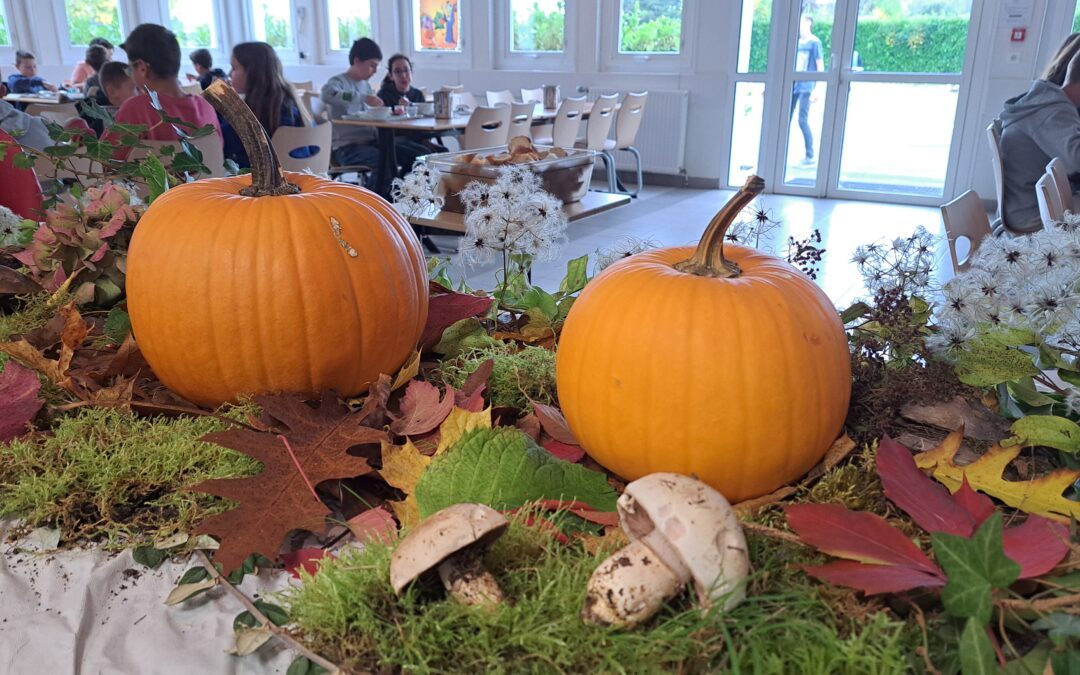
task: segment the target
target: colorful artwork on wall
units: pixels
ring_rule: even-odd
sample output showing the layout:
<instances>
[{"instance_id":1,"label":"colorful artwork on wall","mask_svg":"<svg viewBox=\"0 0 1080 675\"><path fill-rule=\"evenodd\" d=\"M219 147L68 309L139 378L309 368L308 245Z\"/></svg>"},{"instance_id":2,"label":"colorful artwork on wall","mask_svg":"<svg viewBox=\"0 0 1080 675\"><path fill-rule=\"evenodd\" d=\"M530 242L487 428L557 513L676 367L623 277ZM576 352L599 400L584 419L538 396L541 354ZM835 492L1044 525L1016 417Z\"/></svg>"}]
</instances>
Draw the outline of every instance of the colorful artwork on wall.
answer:
<instances>
[{"instance_id":1,"label":"colorful artwork on wall","mask_svg":"<svg viewBox=\"0 0 1080 675\"><path fill-rule=\"evenodd\" d=\"M414 15L417 21L416 48L423 50L448 51L461 51L460 42L461 18L459 0L414 0Z\"/></svg>"}]
</instances>

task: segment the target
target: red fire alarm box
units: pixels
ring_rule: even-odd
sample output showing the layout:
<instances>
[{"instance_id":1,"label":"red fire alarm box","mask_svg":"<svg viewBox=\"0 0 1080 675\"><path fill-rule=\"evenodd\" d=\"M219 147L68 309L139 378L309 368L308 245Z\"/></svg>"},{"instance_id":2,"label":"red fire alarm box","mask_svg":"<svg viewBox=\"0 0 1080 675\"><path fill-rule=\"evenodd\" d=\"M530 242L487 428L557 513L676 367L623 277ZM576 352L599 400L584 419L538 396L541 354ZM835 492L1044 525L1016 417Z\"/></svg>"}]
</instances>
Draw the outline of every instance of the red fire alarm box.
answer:
<instances>
[{"instance_id":1,"label":"red fire alarm box","mask_svg":"<svg viewBox=\"0 0 1080 675\"><path fill-rule=\"evenodd\" d=\"M1022 42L1025 40L1026 32L1026 28L1014 28L1011 30L1010 41L1013 42Z\"/></svg>"}]
</instances>

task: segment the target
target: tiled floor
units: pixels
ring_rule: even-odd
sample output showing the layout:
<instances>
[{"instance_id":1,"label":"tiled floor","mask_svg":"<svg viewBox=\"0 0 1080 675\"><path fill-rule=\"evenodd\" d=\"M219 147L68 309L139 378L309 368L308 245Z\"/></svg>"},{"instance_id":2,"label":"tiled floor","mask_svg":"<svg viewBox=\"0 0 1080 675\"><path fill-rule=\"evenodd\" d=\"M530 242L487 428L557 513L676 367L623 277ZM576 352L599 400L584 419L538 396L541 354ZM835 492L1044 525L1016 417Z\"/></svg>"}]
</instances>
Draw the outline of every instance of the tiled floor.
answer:
<instances>
[{"instance_id":1,"label":"tiled floor","mask_svg":"<svg viewBox=\"0 0 1080 675\"><path fill-rule=\"evenodd\" d=\"M939 239L937 279L943 281L952 275L941 219L937 208L773 195L764 195L754 202L771 211L782 226L773 232L770 247L781 256L785 254L789 234L802 239L815 228L821 231L825 253L818 282L838 306L845 306L862 293L861 279L850 258L857 245L908 235L920 224ZM647 186L644 192L629 205L569 224L569 242L552 261L539 263L533 269L533 283L549 290L556 289L565 272L566 261L587 253L593 261L597 250L605 249L626 235L652 240L663 246L695 244L710 219L734 192L727 190L698 190ZM469 268L452 255L451 276L456 279L464 276L474 288L491 289L495 282L496 263ZM440 246L454 246L454 237L435 236Z\"/></svg>"}]
</instances>

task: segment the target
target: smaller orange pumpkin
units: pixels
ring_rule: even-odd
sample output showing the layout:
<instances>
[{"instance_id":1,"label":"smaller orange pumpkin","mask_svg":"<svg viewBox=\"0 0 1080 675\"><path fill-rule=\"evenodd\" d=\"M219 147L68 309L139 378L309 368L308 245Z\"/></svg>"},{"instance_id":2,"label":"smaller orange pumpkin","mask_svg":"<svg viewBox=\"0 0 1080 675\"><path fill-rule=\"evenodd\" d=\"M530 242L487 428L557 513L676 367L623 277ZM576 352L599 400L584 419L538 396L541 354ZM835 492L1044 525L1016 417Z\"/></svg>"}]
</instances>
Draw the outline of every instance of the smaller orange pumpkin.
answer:
<instances>
[{"instance_id":1,"label":"smaller orange pumpkin","mask_svg":"<svg viewBox=\"0 0 1080 675\"><path fill-rule=\"evenodd\" d=\"M644 252L613 265L586 286L568 315L557 350L557 395L572 432L595 461L631 481L656 471L696 475L734 502L762 495L801 476L821 459L841 430L847 411L851 386L849 351L845 333L831 301L810 279L784 261L745 247L724 246L724 234L739 211L765 187L762 180L754 176L711 222L696 250L685 247Z\"/></svg>"}]
</instances>

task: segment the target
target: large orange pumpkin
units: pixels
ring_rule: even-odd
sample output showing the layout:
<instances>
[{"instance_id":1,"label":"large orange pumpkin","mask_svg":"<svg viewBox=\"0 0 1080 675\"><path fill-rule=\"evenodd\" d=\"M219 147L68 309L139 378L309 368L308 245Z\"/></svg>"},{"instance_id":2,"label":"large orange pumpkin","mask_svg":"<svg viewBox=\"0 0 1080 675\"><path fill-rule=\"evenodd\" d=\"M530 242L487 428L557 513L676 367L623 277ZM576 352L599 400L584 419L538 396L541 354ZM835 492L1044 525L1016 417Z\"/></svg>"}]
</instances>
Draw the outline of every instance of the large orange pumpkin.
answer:
<instances>
[{"instance_id":1,"label":"large orange pumpkin","mask_svg":"<svg viewBox=\"0 0 1080 675\"><path fill-rule=\"evenodd\" d=\"M696 250L691 247L660 249L635 255L608 268L586 287L566 318L557 353L558 398L571 430L591 457L607 468L630 480L655 472L694 474L734 502L762 495L801 476L821 459L840 431L847 412L851 385L849 353L844 329L829 298L803 274L784 261L745 247L723 245L724 234L734 217L764 186L755 176L714 219Z\"/></svg>"},{"instance_id":2,"label":"large orange pumpkin","mask_svg":"<svg viewBox=\"0 0 1080 675\"><path fill-rule=\"evenodd\" d=\"M282 172L258 122L235 93L223 83L205 94L239 129L253 163L252 175L196 181L169 190L155 201L141 219L132 238L127 265L128 304L135 338L156 375L171 389L196 403L211 406L247 393L333 389L347 395L358 393L381 373L395 372L415 347L426 320L428 282L423 254L414 232L393 207L370 191L310 175Z\"/></svg>"}]
</instances>

